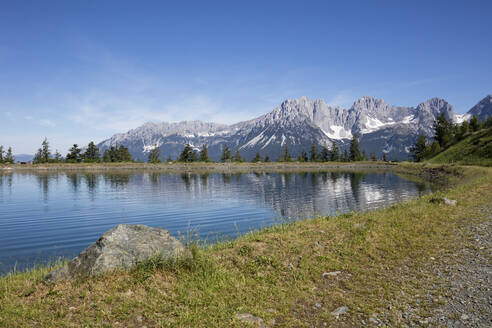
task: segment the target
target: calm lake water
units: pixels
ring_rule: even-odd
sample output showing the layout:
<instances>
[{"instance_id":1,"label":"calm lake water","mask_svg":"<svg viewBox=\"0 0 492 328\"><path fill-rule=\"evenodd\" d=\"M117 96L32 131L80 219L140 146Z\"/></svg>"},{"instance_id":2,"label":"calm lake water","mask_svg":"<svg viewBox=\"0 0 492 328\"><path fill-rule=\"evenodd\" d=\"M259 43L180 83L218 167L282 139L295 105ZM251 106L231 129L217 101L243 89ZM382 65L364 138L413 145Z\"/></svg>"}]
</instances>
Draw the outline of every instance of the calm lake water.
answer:
<instances>
[{"instance_id":1,"label":"calm lake water","mask_svg":"<svg viewBox=\"0 0 492 328\"><path fill-rule=\"evenodd\" d=\"M285 218L301 218L383 207L402 200L416 197L429 191L430 186L409 181L391 173L355 173L333 172L311 173L185 174L170 174L150 172L125 172L84 173L63 172L51 173L0 173L0 274L16 269L22 269L54 260L59 257L73 257L96 240L103 233L120 223L139 224L166 228L173 236L186 235L191 231L197 237L210 242L229 237L236 237L240 234L279 222Z\"/></svg>"}]
</instances>

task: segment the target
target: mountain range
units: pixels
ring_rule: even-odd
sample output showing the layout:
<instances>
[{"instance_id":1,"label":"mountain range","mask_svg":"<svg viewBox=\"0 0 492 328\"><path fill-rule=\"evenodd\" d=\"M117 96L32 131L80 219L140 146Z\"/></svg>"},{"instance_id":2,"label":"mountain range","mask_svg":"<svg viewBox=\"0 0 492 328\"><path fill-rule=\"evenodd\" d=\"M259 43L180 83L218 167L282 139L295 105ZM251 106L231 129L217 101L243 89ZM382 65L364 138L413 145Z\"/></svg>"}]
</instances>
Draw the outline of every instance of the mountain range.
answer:
<instances>
[{"instance_id":1,"label":"mountain range","mask_svg":"<svg viewBox=\"0 0 492 328\"><path fill-rule=\"evenodd\" d=\"M203 144L207 145L210 158L214 160L220 159L222 149L226 144L234 153L238 148L245 160L251 160L258 151L263 156L268 155L273 160L277 159L286 144L294 158L304 150L309 151L313 141L320 147L331 147L333 142L337 142L342 150L346 148L354 134L358 134L361 147L368 155L374 153L380 158L384 152L389 159L405 160L410 156L410 148L421 133L432 138L434 118L442 113L449 119L459 124L476 114L481 121L492 115L492 95L488 95L473 107L465 114L455 114L453 106L443 99L433 98L419 104L415 107L394 106L387 104L384 100L366 96L356 100L349 109L329 106L321 99L311 100L305 97L285 101L271 112L253 119L230 125L198 121L185 121L174 123L148 123L124 133L116 134L98 144L101 152L114 145L125 145L135 159L145 161L153 147L159 147L161 159L177 158L187 143L199 152Z\"/></svg>"}]
</instances>

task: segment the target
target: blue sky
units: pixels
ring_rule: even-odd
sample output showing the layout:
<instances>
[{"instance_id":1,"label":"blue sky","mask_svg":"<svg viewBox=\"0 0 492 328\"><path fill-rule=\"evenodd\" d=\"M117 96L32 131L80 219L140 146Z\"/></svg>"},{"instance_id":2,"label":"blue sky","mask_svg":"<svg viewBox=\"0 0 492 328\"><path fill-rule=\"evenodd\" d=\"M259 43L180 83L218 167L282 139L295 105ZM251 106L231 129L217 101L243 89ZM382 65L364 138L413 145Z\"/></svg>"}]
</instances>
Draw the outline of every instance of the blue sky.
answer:
<instances>
[{"instance_id":1,"label":"blue sky","mask_svg":"<svg viewBox=\"0 0 492 328\"><path fill-rule=\"evenodd\" d=\"M324 99L327 103L349 107L355 99L367 95L384 98L389 104L411 106L435 96L444 98L454 105L458 113L464 112L492 91L492 1L243 1L12 1L0 0L0 144L13 147L15 153L34 153L45 135L53 147L65 154L72 143L86 144L91 140L98 142L117 132L122 132L148 121L175 121L196 119L228 123L249 119L272 110L285 99L305 96Z\"/></svg>"}]
</instances>

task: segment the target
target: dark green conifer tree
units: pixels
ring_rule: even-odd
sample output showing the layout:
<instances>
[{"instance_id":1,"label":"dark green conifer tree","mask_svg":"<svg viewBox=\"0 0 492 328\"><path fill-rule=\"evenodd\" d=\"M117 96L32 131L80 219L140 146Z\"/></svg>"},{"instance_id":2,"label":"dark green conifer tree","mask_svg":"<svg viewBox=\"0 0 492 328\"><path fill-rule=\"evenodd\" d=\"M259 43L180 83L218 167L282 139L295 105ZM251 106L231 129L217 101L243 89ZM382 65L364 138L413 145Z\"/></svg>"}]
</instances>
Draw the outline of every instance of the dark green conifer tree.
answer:
<instances>
[{"instance_id":1,"label":"dark green conifer tree","mask_svg":"<svg viewBox=\"0 0 492 328\"><path fill-rule=\"evenodd\" d=\"M231 152L228 146L226 145L225 144L222 150L221 162L230 162L232 159Z\"/></svg>"},{"instance_id":2,"label":"dark green conifer tree","mask_svg":"<svg viewBox=\"0 0 492 328\"><path fill-rule=\"evenodd\" d=\"M414 161L418 162L422 161L425 157L427 152L427 140L424 134L421 134L418 138L414 146L410 148L410 151L414 160Z\"/></svg>"},{"instance_id":3,"label":"dark green conifer tree","mask_svg":"<svg viewBox=\"0 0 492 328\"><path fill-rule=\"evenodd\" d=\"M328 150L326 146L323 146L322 151L321 149L320 159L322 162L326 162L329 161L330 157L329 151Z\"/></svg>"},{"instance_id":4,"label":"dark green conifer tree","mask_svg":"<svg viewBox=\"0 0 492 328\"><path fill-rule=\"evenodd\" d=\"M113 161L112 158L111 154L112 156L111 148L115 148L113 147L109 148L111 149L106 149L103 154L102 161L108 163L106 162L111 162Z\"/></svg>"},{"instance_id":5,"label":"dark green conifer tree","mask_svg":"<svg viewBox=\"0 0 492 328\"><path fill-rule=\"evenodd\" d=\"M365 161L367 160L367 156L365 150L363 150L361 156L361 161Z\"/></svg>"},{"instance_id":6,"label":"dark green conifer tree","mask_svg":"<svg viewBox=\"0 0 492 328\"><path fill-rule=\"evenodd\" d=\"M267 154L264 159L264 162L267 162L265 163L270 162L270 159L268 154Z\"/></svg>"},{"instance_id":7,"label":"dark green conifer tree","mask_svg":"<svg viewBox=\"0 0 492 328\"><path fill-rule=\"evenodd\" d=\"M301 153L298 157L298 160L301 162L306 162L308 161L308 157L307 152L303 149Z\"/></svg>"},{"instance_id":8,"label":"dark green conifer tree","mask_svg":"<svg viewBox=\"0 0 492 328\"><path fill-rule=\"evenodd\" d=\"M330 150L330 160L333 161L338 161L340 158L340 153L337 142L335 141L333 141L332 146Z\"/></svg>"},{"instance_id":9,"label":"dark green conifer tree","mask_svg":"<svg viewBox=\"0 0 492 328\"><path fill-rule=\"evenodd\" d=\"M88 145L83 157L85 162L98 162L100 159L99 149L98 148L92 140Z\"/></svg>"},{"instance_id":10,"label":"dark green conifer tree","mask_svg":"<svg viewBox=\"0 0 492 328\"><path fill-rule=\"evenodd\" d=\"M318 152L317 147L314 141L312 141L312 143L310 151L310 156L309 160L312 162L314 162L318 160Z\"/></svg>"},{"instance_id":11,"label":"dark green conifer tree","mask_svg":"<svg viewBox=\"0 0 492 328\"><path fill-rule=\"evenodd\" d=\"M237 149L235 154L234 157L234 161L237 162L242 162L243 160L241 155L239 149Z\"/></svg>"},{"instance_id":12,"label":"dark green conifer tree","mask_svg":"<svg viewBox=\"0 0 492 328\"><path fill-rule=\"evenodd\" d=\"M477 115L474 115L470 120L470 127L471 131L478 131L481 127L479 120Z\"/></svg>"},{"instance_id":13,"label":"dark green conifer tree","mask_svg":"<svg viewBox=\"0 0 492 328\"><path fill-rule=\"evenodd\" d=\"M349 155L347 151L347 149L344 149L342 157L342 162L348 162L350 160Z\"/></svg>"},{"instance_id":14,"label":"dark green conifer tree","mask_svg":"<svg viewBox=\"0 0 492 328\"><path fill-rule=\"evenodd\" d=\"M465 120L461 125L462 134L465 135L470 132L470 127L469 122Z\"/></svg>"},{"instance_id":15,"label":"dark green conifer tree","mask_svg":"<svg viewBox=\"0 0 492 328\"><path fill-rule=\"evenodd\" d=\"M148 163L156 164L161 163L160 156L160 150L158 146L156 144L155 146L150 152L148 158Z\"/></svg>"},{"instance_id":16,"label":"dark green conifer tree","mask_svg":"<svg viewBox=\"0 0 492 328\"><path fill-rule=\"evenodd\" d=\"M131 155L127 147L126 147L122 145L117 149L117 156L118 162L132 162L133 160Z\"/></svg>"},{"instance_id":17,"label":"dark green conifer tree","mask_svg":"<svg viewBox=\"0 0 492 328\"><path fill-rule=\"evenodd\" d=\"M253 163L259 162L263 161L262 160L261 156L259 152L257 152L255 156L252 160Z\"/></svg>"},{"instance_id":18,"label":"dark green conifer tree","mask_svg":"<svg viewBox=\"0 0 492 328\"><path fill-rule=\"evenodd\" d=\"M54 159L54 161L57 163L63 162L63 158L61 154L60 154L57 149L55 152Z\"/></svg>"},{"instance_id":19,"label":"dark green conifer tree","mask_svg":"<svg viewBox=\"0 0 492 328\"><path fill-rule=\"evenodd\" d=\"M201 162L211 162L211 161L208 154L208 149L206 144L203 144L202 151L201 149L199 160Z\"/></svg>"},{"instance_id":20,"label":"dark green conifer tree","mask_svg":"<svg viewBox=\"0 0 492 328\"><path fill-rule=\"evenodd\" d=\"M279 157L277 161L282 162L288 162L292 160L292 157L289 151L287 143L284 148L284 150Z\"/></svg>"},{"instance_id":21,"label":"dark green conifer tree","mask_svg":"<svg viewBox=\"0 0 492 328\"><path fill-rule=\"evenodd\" d=\"M454 128L452 122L446 118L445 114L442 113L438 116L437 116L433 126L435 131L434 138L439 144L442 149L452 144L453 140L453 132Z\"/></svg>"},{"instance_id":22,"label":"dark green conifer tree","mask_svg":"<svg viewBox=\"0 0 492 328\"><path fill-rule=\"evenodd\" d=\"M182 162L193 162L194 158L193 150L190 144L186 144L181 154L180 153L179 161Z\"/></svg>"},{"instance_id":23,"label":"dark green conifer tree","mask_svg":"<svg viewBox=\"0 0 492 328\"><path fill-rule=\"evenodd\" d=\"M352 161L359 161L361 160L361 156L359 143L358 136L357 134L354 134L350 144L350 149L349 160Z\"/></svg>"},{"instance_id":24,"label":"dark green conifer tree","mask_svg":"<svg viewBox=\"0 0 492 328\"><path fill-rule=\"evenodd\" d=\"M69 153L66 156L66 161L70 163L76 163L81 161L81 150L76 143L69 149Z\"/></svg>"},{"instance_id":25,"label":"dark green conifer tree","mask_svg":"<svg viewBox=\"0 0 492 328\"><path fill-rule=\"evenodd\" d=\"M13 154L12 149L10 146L7 151L4 159L2 160L6 163L10 164L14 164L14 158Z\"/></svg>"}]
</instances>

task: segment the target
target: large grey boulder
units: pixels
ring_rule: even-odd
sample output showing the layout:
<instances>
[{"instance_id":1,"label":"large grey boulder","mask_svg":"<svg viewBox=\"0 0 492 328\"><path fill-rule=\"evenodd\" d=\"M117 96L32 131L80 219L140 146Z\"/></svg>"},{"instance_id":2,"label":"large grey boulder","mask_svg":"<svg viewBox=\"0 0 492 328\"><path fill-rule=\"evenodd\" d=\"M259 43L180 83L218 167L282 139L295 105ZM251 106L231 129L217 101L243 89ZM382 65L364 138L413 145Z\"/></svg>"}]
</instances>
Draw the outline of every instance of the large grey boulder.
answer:
<instances>
[{"instance_id":1,"label":"large grey boulder","mask_svg":"<svg viewBox=\"0 0 492 328\"><path fill-rule=\"evenodd\" d=\"M142 225L134 225L120 224L102 235L98 240L61 268L52 272L46 276L46 280L53 282L63 279L69 279L81 276L87 276L100 274L118 269L129 269L139 262L153 256L160 255L166 259L170 259L177 258L181 256L188 256L188 250L184 247L180 241L170 235L168 231L161 228L155 228Z\"/></svg>"}]
</instances>

